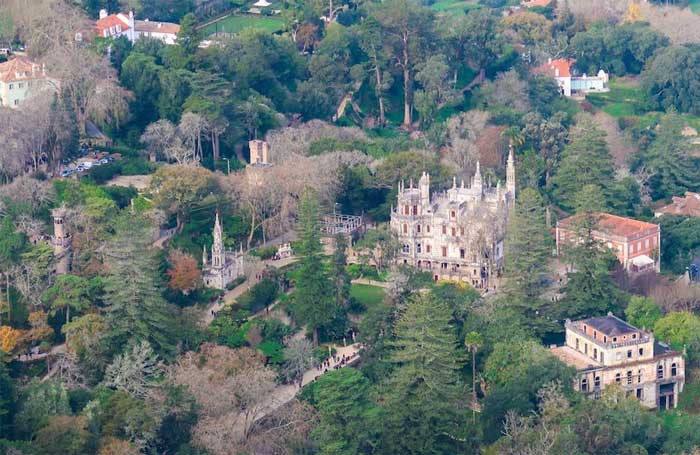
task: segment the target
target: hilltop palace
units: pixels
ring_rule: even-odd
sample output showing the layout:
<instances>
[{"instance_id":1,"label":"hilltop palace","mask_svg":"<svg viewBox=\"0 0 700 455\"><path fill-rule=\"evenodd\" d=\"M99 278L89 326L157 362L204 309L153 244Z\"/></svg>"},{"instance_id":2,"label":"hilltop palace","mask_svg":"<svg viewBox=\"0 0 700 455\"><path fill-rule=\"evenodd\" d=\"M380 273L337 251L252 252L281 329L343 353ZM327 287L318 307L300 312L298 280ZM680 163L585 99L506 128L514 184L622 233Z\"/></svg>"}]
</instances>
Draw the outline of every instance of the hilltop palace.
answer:
<instances>
[{"instance_id":1,"label":"hilltop palace","mask_svg":"<svg viewBox=\"0 0 700 455\"><path fill-rule=\"evenodd\" d=\"M391 211L391 229L397 234L401 248L397 261L430 272L435 280L450 280L466 282L477 288L488 289L490 276L499 272L503 265L504 241L508 209L512 206L515 196L515 168L512 148L507 159L507 173L505 189L499 183L494 187L483 184L479 163L470 184L467 188L462 180L460 187L454 178L452 188L440 194L430 194L430 176L424 172L416 189L411 182L407 189L403 183L399 183L398 206Z\"/></svg>"},{"instance_id":2,"label":"hilltop palace","mask_svg":"<svg viewBox=\"0 0 700 455\"><path fill-rule=\"evenodd\" d=\"M204 247L202 260L203 266L203 280L206 286L219 289L226 289L226 286L237 278L244 276L244 256L243 252L226 251L223 242L223 233L218 213L217 212L213 233L213 242L210 261L208 261L206 246Z\"/></svg>"}]
</instances>

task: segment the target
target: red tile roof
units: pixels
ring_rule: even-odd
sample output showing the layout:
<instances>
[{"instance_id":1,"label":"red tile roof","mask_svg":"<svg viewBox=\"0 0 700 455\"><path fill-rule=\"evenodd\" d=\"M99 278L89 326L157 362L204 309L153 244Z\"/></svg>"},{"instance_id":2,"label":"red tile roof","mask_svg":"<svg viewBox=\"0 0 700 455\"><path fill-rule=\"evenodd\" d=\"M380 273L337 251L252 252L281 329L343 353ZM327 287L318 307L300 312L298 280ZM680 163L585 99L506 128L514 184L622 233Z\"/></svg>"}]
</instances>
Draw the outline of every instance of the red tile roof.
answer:
<instances>
[{"instance_id":1,"label":"red tile roof","mask_svg":"<svg viewBox=\"0 0 700 455\"><path fill-rule=\"evenodd\" d=\"M180 29L180 25L173 23L152 21L148 21L136 20L134 26L135 30L139 32L161 33L166 34L177 34Z\"/></svg>"},{"instance_id":2,"label":"red tile roof","mask_svg":"<svg viewBox=\"0 0 700 455\"><path fill-rule=\"evenodd\" d=\"M611 235L625 238L649 230L658 230L659 226L654 224L632 219L605 213L597 213L598 221L596 231L607 235ZM577 215L561 220L557 223L557 227L567 229L572 229L577 221L581 218L581 215Z\"/></svg>"},{"instance_id":3,"label":"red tile roof","mask_svg":"<svg viewBox=\"0 0 700 455\"><path fill-rule=\"evenodd\" d=\"M656 213L674 215L693 216L697 217L700 216L700 194L691 192L686 192L684 197L675 196L672 198L673 202L656 210Z\"/></svg>"},{"instance_id":4,"label":"red tile roof","mask_svg":"<svg viewBox=\"0 0 700 455\"><path fill-rule=\"evenodd\" d=\"M546 74L553 77L571 77L571 67L576 60L570 59L554 59L547 63L543 64L536 68L537 72Z\"/></svg>"},{"instance_id":5,"label":"red tile roof","mask_svg":"<svg viewBox=\"0 0 700 455\"><path fill-rule=\"evenodd\" d=\"M553 0L526 0L528 1L523 1L521 2L521 6L528 8L535 7L545 7L549 5L552 1Z\"/></svg>"},{"instance_id":6,"label":"red tile roof","mask_svg":"<svg viewBox=\"0 0 700 455\"><path fill-rule=\"evenodd\" d=\"M129 25L122 20L116 15L112 14L100 19L95 22L95 28L100 37L104 37L104 29L109 31L111 27L121 26L121 30L122 32L129 29ZM109 33L110 36L113 33Z\"/></svg>"},{"instance_id":7,"label":"red tile roof","mask_svg":"<svg viewBox=\"0 0 700 455\"><path fill-rule=\"evenodd\" d=\"M0 81L5 82L9 82L35 79L43 76L41 66L23 57L17 57L6 62L0 64Z\"/></svg>"}]
</instances>

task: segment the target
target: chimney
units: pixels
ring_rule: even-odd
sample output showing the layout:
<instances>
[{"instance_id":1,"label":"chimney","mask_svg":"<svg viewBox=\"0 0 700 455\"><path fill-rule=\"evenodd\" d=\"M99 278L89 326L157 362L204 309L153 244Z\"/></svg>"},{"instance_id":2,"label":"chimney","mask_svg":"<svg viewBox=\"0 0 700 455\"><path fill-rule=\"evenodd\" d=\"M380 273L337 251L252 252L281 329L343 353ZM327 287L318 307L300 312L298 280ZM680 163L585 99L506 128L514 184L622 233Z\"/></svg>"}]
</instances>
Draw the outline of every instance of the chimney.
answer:
<instances>
[{"instance_id":1,"label":"chimney","mask_svg":"<svg viewBox=\"0 0 700 455\"><path fill-rule=\"evenodd\" d=\"M106 9L101 9L99 12L99 19L103 19L107 17L108 15L108 13Z\"/></svg>"}]
</instances>

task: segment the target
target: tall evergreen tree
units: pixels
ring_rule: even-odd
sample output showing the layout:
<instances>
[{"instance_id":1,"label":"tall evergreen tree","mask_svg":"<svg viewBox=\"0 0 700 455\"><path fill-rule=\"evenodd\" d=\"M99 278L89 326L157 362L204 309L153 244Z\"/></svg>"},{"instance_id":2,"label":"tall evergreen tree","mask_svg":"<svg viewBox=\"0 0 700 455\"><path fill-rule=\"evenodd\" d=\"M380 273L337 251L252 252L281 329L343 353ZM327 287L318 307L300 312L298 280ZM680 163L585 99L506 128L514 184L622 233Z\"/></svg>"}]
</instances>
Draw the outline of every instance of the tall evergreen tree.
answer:
<instances>
[{"instance_id":1,"label":"tall evergreen tree","mask_svg":"<svg viewBox=\"0 0 700 455\"><path fill-rule=\"evenodd\" d=\"M586 185L597 185L602 191L604 208L608 205L612 186L615 182L613 161L605 139L605 133L590 118L585 118L572 130L570 143L565 147L561 162L552 180L552 194L555 201L566 210L575 210L575 195Z\"/></svg>"},{"instance_id":2,"label":"tall evergreen tree","mask_svg":"<svg viewBox=\"0 0 700 455\"><path fill-rule=\"evenodd\" d=\"M109 274L105 281L104 292L105 311L110 331L111 345L122 347L129 341L148 341L156 351L165 356L173 354L175 350L173 328L170 322L175 318L174 310L161 296L162 284L158 274L158 263L151 247L152 227L149 221L136 215L125 214L116 221L116 233L106 248L106 258Z\"/></svg>"},{"instance_id":3,"label":"tall evergreen tree","mask_svg":"<svg viewBox=\"0 0 700 455\"><path fill-rule=\"evenodd\" d=\"M313 331L314 346L319 344L319 329L331 322L336 315L335 301L333 297L333 286L323 262L323 249L320 238L319 219L319 205L317 195L308 189L302 197L300 204L299 221L298 226L300 241L297 251L300 258L300 266L294 296L294 314L296 319Z\"/></svg>"},{"instance_id":4,"label":"tall evergreen tree","mask_svg":"<svg viewBox=\"0 0 700 455\"><path fill-rule=\"evenodd\" d=\"M398 366L389 381L385 401L386 416L380 444L380 453L409 454L463 453L462 442L466 429L465 415L460 415L456 405L458 400L464 399L464 388L458 373L464 360L454 328L450 324L452 314L447 305L429 295L418 295L411 300L395 327L396 340L391 343L395 349L392 359Z\"/></svg>"},{"instance_id":5,"label":"tall evergreen tree","mask_svg":"<svg viewBox=\"0 0 700 455\"><path fill-rule=\"evenodd\" d=\"M575 226L576 236L581 240L565 250L565 255L573 267L573 271L569 273L567 283L564 290L566 295L562 303L562 317L575 318L589 317L597 315L602 315L609 311L619 311L625 304L627 297L615 284L611 276L611 269L618 263L614 255L594 238L594 232L597 228L603 199L601 189L593 185L587 185L576 195L577 215Z\"/></svg>"},{"instance_id":6,"label":"tall evergreen tree","mask_svg":"<svg viewBox=\"0 0 700 455\"><path fill-rule=\"evenodd\" d=\"M335 249L332 258L332 269L331 274L334 282L335 298L335 304L337 308L346 308L350 297L351 281L346 269L347 263L347 256L346 252L348 244L345 235L338 233L335 237Z\"/></svg>"},{"instance_id":7,"label":"tall evergreen tree","mask_svg":"<svg viewBox=\"0 0 700 455\"><path fill-rule=\"evenodd\" d=\"M548 272L548 260L552 246L551 237L545 221L546 211L543 199L535 189L525 188L519 195L514 209L509 220L508 233L506 243L507 258L506 269L506 293L504 297L507 306L515 309L517 314L522 317L524 323L540 335L549 330L554 329L552 323L546 321L553 319L547 303L541 296L544 289L541 278L541 274Z\"/></svg>"}]
</instances>

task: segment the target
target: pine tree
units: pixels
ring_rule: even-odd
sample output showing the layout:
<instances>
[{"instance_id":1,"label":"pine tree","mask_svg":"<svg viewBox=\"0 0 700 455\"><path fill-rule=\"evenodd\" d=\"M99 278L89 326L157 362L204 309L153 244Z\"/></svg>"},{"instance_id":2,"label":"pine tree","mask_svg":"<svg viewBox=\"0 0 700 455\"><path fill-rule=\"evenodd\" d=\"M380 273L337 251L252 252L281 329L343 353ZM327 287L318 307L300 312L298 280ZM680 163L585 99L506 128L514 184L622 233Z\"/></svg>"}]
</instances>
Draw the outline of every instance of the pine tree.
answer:
<instances>
[{"instance_id":1,"label":"pine tree","mask_svg":"<svg viewBox=\"0 0 700 455\"><path fill-rule=\"evenodd\" d=\"M552 246L551 237L547 228L545 204L539 193L531 188L525 188L519 195L514 209L509 220L508 233L506 241L506 283L504 299L506 306L515 309L515 313L522 317L524 324L532 329L539 335L555 328L547 319L554 319L545 300L541 298L544 287L540 276L548 271L548 261Z\"/></svg>"},{"instance_id":2,"label":"pine tree","mask_svg":"<svg viewBox=\"0 0 700 455\"><path fill-rule=\"evenodd\" d=\"M602 190L594 185L586 185L575 197L577 209L575 231L580 241L573 246L565 250L565 256L573 266L574 270L568 274L568 279L564 290L566 295L562 302L562 317L567 317L572 319L602 315L609 311L618 312L623 307L628 296L618 289L611 276L611 270L617 263L615 256L594 238L594 232L597 227L599 219L599 213L602 207Z\"/></svg>"},{"instance_id":3,"label":"pine tree","mask_svg":"<svg viewBox=\"0 0 700 455\"><path fill-rule=\"evenodd\" d=\"M380 453L422 454L443 453L463 453L459 448L464 437L466 420L459 414L456 404L458 400L463 399L465 390L458 373L464 360L454 328L449 324L452 316L450 309L442 302L429 295L417 295L410 302L395 327L396 339L391 343L395 350L391 360L398 365L387 386L385 428L382 437Z\"/></svg>"},{"instance_id":4,"label":"pine tree","mask_svg":"<svg viewBox=\"0 0 700 455\"><path fill-rule=\"evenodd\" d=\"M317 346L319 341L319 329L331 322L336 314L335 302L333 298L333 287L323 262L323 250L320 237L319 222L319 207L317 195L309 190L303 195L300 203L299 226L300 245L297 250L300 264L294 297L294 304L293 311L296 319L312 329L314 345Z\"/></svg>"},{"instance_id":5,"label":"pine tree","mask_svg":"<svg viewBox=\"0 0 700 455\"><path fill-rule=\"evenodd\" d=\"M613 161L605 140L605 133L590 119L583 119L571 134L571 141L564 150L561 162L552 180L552 194L556 202L566 210L573 210L575 206L574 196L586 185L592 184L600 187L604 197L603 202L606 207L610 197L611 189L615 182Z\"/></svg>"},{"instance_id":6,"label":"pine tree","mask_svg":"<svg viewBox=\"0 0 700 455\"><path fill-rule=\"evenodd\" d=\"M338 233L335 237L335 249L332 258L332 276L334 281L335 297L335 305L339 308L346 308L350 297L351 281L346 269L347 263L347 241L345 235Z\"/></svg>"},{"instance_id":7,"label":"pine tree","mask_svg":"<svg viewBox=\"0 0 700 455\"><path fill-rule=\"evenodd\" d=\"M110 330L111 346L123 347L128 341L148 341L158 353L166 357L175 351L173 328L170 323L175 317L174 310L161 296L162 284L158 275L158 264L150 245L152 235L150 221L140 217L126 214L116 221L116 234L106 248L106 262L110 273L105 281L104 296L106 316Z\"/></svg>"}]
</instances>

